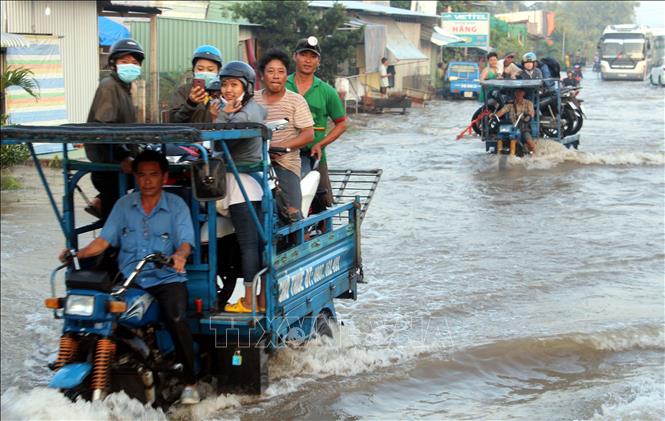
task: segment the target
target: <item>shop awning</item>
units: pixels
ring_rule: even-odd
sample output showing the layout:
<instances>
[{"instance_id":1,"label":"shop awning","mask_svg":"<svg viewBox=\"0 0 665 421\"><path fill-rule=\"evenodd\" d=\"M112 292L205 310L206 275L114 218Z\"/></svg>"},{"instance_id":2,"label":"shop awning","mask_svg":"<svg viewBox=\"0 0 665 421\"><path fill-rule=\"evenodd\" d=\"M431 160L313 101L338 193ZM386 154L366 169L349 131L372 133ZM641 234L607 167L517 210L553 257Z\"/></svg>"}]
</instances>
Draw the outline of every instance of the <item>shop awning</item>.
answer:
<instances>
[{"instance_id":1,"label":"shop awning","mask_svg":"<svg viewBox=\"0 0 665 421\"><path fill-rule=\"evenodd\" d=\"M388 52L390 62L393 63L403 60L426 60L429 58L424 54L405 36L394 22L386 22L386 37L386 49Z\"/></svg>"},{"instance_id":2,"label":"shop awning","mask_svg":"<svg viewBox=\"0 0 665 421\"><path fill-rule=\"evenodd\" d=\"M447 32L438 26L434 26L432 35L430 41L438 46L444 46L449 44L458 43L464 43L465 41L464 39L457 36L453 34Z\"/></svg>"}]
</instances>

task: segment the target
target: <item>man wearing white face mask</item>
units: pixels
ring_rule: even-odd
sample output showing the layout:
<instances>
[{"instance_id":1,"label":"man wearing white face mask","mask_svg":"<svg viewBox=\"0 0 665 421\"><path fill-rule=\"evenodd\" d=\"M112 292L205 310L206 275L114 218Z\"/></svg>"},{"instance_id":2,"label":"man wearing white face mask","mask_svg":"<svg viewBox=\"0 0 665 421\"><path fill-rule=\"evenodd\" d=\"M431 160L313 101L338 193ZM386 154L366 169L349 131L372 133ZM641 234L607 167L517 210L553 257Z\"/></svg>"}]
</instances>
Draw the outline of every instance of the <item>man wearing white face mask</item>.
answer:
<instances>
[{"instance_id":1,"label":"man wearing white face mask","mask_svg":"<svg viewBox=\"0 0 665 421\"><path fill-rule=\"evenodd\" d=\"M132 101L131 94L131 83L141 75L141 65L145 56L144 50L138 42L132 39L127 38L116 41L111 47L108 63L112 70L111 74L100 82L90 109L87 122L92 123L116 124L137 123L137 111ZM119 188L118 177L115 172L96 171L91 174L92 183L100 193L86 209L87 212L101 219L106 219L119 196ZM131 175L131 163L137 152L137 145L85 144L85 150L88 158L91 162L104 163L119 163L123 172Z\"/></svg>"},{"instance_id":2,"label":"man wearing white face mask","mask_svg":"<svg viewBox=\"0 0 665 421\"><path fill-rule=\"evenodd\" d=\"M204 81L205 87L195 86L193 81L180 86L173 97L169 111L169 123L208 123L214 120L218 112L217 108L211 107L210 94L215 83L219 86L218 74L222 66L221 51L212 45L200 45L192 54L192 66L193 78Z\"/></svg>"}]
</instances>

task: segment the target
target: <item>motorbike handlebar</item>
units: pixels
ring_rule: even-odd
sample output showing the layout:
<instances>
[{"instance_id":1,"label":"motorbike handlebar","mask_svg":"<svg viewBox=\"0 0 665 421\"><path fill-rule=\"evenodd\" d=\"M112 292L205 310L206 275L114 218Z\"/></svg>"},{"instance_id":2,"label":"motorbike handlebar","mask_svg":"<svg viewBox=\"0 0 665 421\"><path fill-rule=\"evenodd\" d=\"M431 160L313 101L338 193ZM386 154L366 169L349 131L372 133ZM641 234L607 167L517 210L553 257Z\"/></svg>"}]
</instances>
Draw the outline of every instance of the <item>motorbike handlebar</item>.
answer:
<instances>
[{"instance_id":1,"label":"motorbike handlebar","mask_svg":"<svg viewBox=\"0 0 665 421\"><path fill-rule=\"evenodd\" d=\"M127 278L120 288L116 291L111 292L111 295L115 296L123 294L130 286L146 264L150 262L154 263L157 268L161 268L165 265L169 265L169 266L173 264L173 259L164 255L163 253L158 252L149 254L139 261L133 272Z\"/></svg>"},{"instance_id":2,"label":"motorbike handlebar","mask_svg":"<svg viewBox=\"0 0 665 421\"><path fill-rule=\"evenodd\" d=\"M291 148L277 147L270 147L269 149L269 153L286 153L291 151Z\"/></svg>"}]
</instances>

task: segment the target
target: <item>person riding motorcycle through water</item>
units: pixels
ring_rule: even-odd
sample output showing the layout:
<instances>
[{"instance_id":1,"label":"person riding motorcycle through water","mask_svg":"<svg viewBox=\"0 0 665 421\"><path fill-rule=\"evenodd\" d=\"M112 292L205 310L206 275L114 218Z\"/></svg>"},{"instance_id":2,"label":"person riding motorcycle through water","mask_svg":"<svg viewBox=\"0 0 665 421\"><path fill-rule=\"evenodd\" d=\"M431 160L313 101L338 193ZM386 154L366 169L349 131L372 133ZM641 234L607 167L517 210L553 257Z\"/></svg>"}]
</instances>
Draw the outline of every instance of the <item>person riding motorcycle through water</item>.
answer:
<instances>
[{"instance_id":1,"label":"person riding motorcycle through water","mask_svg":"<svg viewBox=\"0 0 665 421\"><path fill-rule=\"evenodd\" d=\"M168 175L169 165L167 159L158 151L146 150L137 155L131 166L138 187L137 191L128 194L117 200L99 235L76 254L79 260L98 256L111 247L118 248L118 267L126 279L132 275L135 263L152 251L158 251L172 257L173 267L159 267L152 265L140 272L135 281L137 286L146 291L157 301L173 339L177 361L183 365L182 374L185 387L181 394L181 404L194 404L200 401L196 386L195 361L192 334L186 319L187 297L188 293L185 283L187 279L185 268L186 262L195 244L192 220L188 206L183 199L176 195L162 190ZM70 250L64 249L59 256L60 261L65 262L71 259Z\"/></svg>"},{"instance_id":2,"label":"person riding motorcycle through water","mask_svg":"<svg viewBox=\"0 0 665 421\"><path fill-rule=\"evenodd\" d=\"M209 107L210 95L208 91L217 80L219 71L222 67L222 58L220 50L211 45L202 45L194 50L192 57L192 71L194 79L203 79L205 82L206 89L197 86L193 86L193 81L186 83L178 88L172 100L168 114L170 123L209 123L215 120L216 115L210 114L218 111L216 107Z\"/></svg>"},{"instance_id":3,"label":"person riding motorcycle through water","mask_svg":"<svg viewBox=\"0 0 665 421\"><path fill-rule=\"evenodd\" d=\"M524 80L533 79L543 79L543 75L540 69L536 68L537 58L536 54L532 52L528 52L522 56L522 66L523 70L519 77L521 79L526 79Z\"/></svg>"},{"instance_id":4,"label":"person riding motorcycle through water","mask_svg":"<svg viewBox=\"0 0 665 421\"><path fill-rule=\"evenodd\" d=\"M112 71L110 75L102 79L96 91L87 119L88 123L120 124L137 123L137 111L132 101L131 94L131 83L141 75L141 65L145 57L144 48L136 41L129 38L117 40L111 47L108 63ZM91 176L92 183L99 193L84 210L97 218L106 219L119 197L119 180L115 172L107 171L92 171ZM86 157L92 162L120 164L122 172L126 174L131 174L131 163L133 158L138 152L138 145L102 144L85 144Z\"/></svg>"},{"instance_id":5,"label":"person riding motorcycle through water","mask_svg":"<svg viewBox=\"0 0 665 421\"><path fill-rule=\"evenodd\" d=\"M574 75L578 82L583 78L582 68L580 64L575 64L573 68Z\"/></svg>"},{"instance_id":6,"label":"person riding motorcycle through water","mask_svg":"<svg viewBox=\"0 0 665 421\"><path fill-rule=\"evenodd\" d=\"M261 268L261 239L257 227L251 217L248 206L253 206L260 222L262 221L261 202L263 194L262 186L249 174L241 173L240 178L251 204L246 203L235 177L230 173L226 174L227 191L226 196L216 204L219 213L229 213L240 250L241 273L244 281L245 295L234 304L225 304L224 311L230 312L251 312L252 285L254 278ZM256 75L254 70L246 63L239 61L233 61L226 64L219 74L223 106L215 122L226 123L264 122L267 116L267 110L253 99ZM255 166L262 161L262 140L258 138L226 143L236 165L247 166ZM224 285L217 297L223 306L232 295L236 279L223 279ZM257 298L258 311L265 311L265 284L261 283L261 292ZM225 252L222 247L218 247L218 251Z\"/></svg>"},{"instance_id":7,"label":"person riding motorcycle through water","mask_svg":"<svg viewBox=\"0 0 665 421\"><path fill-rule=\"evenodd\" d=\"M532 138L531 133L530 121L535 117L535 110L532 102L525 98L525 89L519 88L514 91L515 98L514 102L507 104L494 114L499 118L508 113L512 124L516 124L524 141L525 142L530 153L535 152L535 144Z\"/></svg>"},{"instance_id":8,"label":"person riding motorcycle through water","mask_svg":"<svg viewBox=\"0 0 665 421\"><path fill-rule=\"evenodd\" d=\"M568 70L567 73L567 78L563 79L562 83L564 87L577 87L579 83L580 82L576 79L574 74L572 70Z\"/></svg>"}]
</instances>

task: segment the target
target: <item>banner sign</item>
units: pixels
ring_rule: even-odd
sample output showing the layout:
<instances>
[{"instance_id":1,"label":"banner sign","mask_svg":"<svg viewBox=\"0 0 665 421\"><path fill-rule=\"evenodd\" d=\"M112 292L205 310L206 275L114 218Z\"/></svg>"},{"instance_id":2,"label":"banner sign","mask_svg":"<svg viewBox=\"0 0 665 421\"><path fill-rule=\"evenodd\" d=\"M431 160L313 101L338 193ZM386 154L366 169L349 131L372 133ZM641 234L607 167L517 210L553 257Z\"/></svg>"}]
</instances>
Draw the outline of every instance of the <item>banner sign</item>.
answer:
<instances>
[{"instance_id":1,"label":"banner sign","mask_svg":"<svg viewBox=\"0 0 665 421\"><path fill-rule=\"evenodd\" d=\"M466 43L449 44L448 47L475 47L485 49L489 49L490 35L490 13L456 12L451 13L443 13L441 27L446 31L464 39Z\"/></svg>"}]
</instances>

